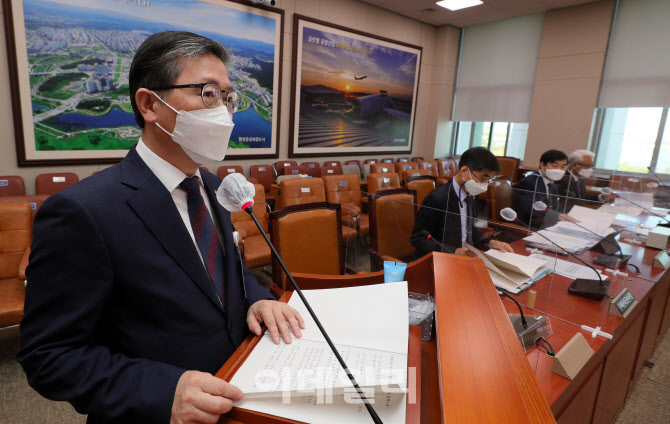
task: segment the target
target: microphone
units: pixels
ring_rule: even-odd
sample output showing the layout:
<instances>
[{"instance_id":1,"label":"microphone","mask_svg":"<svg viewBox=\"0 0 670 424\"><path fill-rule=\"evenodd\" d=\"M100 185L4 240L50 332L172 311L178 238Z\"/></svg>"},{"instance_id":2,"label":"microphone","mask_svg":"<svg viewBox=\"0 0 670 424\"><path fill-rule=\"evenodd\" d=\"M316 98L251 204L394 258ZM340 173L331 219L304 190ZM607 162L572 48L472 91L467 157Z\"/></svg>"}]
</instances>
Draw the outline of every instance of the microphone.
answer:
<instances>
[{"instance_id":1,"label":"microphone","mask_svg":"<svg viewBox=\"0 0 670 424\"><path fill-rule=\"evenodd\" d=\"M572 224L598 237L600 240L596 245L606 241L614 246L619 252L618 256L616 255L610 254L604 249L606 253L597 257L593 262L613 268L619 267L619 260L624 262L631 258L631 255L627 255L623 254L620 244L616 240L609 238L609 235L604 237L581 225L573 221L568 221ZM538 201L533 204L533 208L536 210L546 210L547 206L544 202ZM599 261L607 261L607 263L600 263ZM615 260L616 261L613 265L611 260Z\"/></svg>"},{"instance_id":2,"label":"microphone","mask_svg":"<svg viewBox=\"0 0 670 424\"><path fill-rule=\"evenodd\" d=\"M670 189L670 185L669 187L666 183L665 184L658 174L654 172L650 166L646 167L650 173L659 181L659 185L651 182L646 185L650 188L656 188L660 186L661 187L666 189ZM655 184L655 186L653 185L649 185L651 184Z\"/></svg>"},{"instance_id":3,"label":"microphone","mask_svg":"<svg viewBox=\"0 0 670 424\"><path fill-rule=\"evenodd\" d=\"M645 211L651 215L656 216L666 222L664 223L660 223L656 224L665 227L670 227L670 221L662 216L655 213L649 209L642 206L637 203L630 200L618 194L617 195L618 197ZM601 190L604 194L608 194L612 192L611 188L606 187Z\"/></svg>"},{"instance_id":4,"label":"microphone","mask_svg":"<svg viewBox=\"0 0 670 424\"><path fill-rule=\"evenodd\" d=\"M382 424L381 420L358 384L355 379L349 368L344 361L314 312L301 290L273 245L265 233L253 212L253 197L255 193L255 187L242 174L236 173L232 173L224 178L216 194L217 200L224 208L230 212L235 212L242 210L249 214L277 260L292 284L296 292L299 296L343 369L346 373L352 384L355 388L374 422L378 424Z\"/></svg>"},{"instance_id":5,"label":"microphone","mask_svg":"<svg viewBox=\"0 0 670 424\"><path fill-rule=\"evenodd\" d=\"M528 325L527 321L523 313L521 306L516 299L515 299L511 296L505 291L501 289L498 288L498 294L501 296L506 296L516 304L520 313L520 315L521 323L524 329L526 329Z\"/></svg>"},{"instance_id":6,"label":"microphone","mask_svg":"<svg viewBox=\"0 0 670 424\"><path fill-rule=\"evenodd\" d=\"M563 248L540 232L536 231L535 233L552 244L565 252L592 270L598 276L598 280L587 280L579 278L574 281L568 290L569 293L587 297L598 300L602 299L607 293L610 283L605 284L599 272L593 267L582 260L572 253ZM505 208L500 211L500 215L507 221L516 221L520 222L523 226L528 227L528 225L517 218L517 215L515 210L511 208ZM598 288L590 287L588 283L598 282L599 279L600 284Z\"/></svg>"},{"instance_id":7,"label":"microphone","mask_svg":"<svg viewBox=\"0 0 670 424\"><path fill-rule=\"evenodd\" d=\"M418 234L434 242L449 253L454 254L455 254L453 250L446 247L446 246L439 242L435 239L432 236L429 232L425 230L422 230L418 232Z\"/></svg>"}]
</instances>

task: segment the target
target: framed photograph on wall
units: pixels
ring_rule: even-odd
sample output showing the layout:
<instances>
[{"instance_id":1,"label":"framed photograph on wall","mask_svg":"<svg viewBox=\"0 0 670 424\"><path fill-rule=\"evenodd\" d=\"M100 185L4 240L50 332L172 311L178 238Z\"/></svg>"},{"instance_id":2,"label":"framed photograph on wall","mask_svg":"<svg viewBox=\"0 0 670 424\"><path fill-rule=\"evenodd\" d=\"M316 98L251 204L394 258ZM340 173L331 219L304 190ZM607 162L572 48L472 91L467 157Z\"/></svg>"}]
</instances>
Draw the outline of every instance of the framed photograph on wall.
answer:
<instances>
[{"instance_id":1,"label":"framed photograph on wall","mask_svg":"<svg viewBox=\"0 0 670 424\"><path fill-rule=\"evenodd\" d=\"M240 109L233 115L234 127L226 158L269 158L278 156L279 113L284 11L239 0L2 0L6 28L18 165L37 165L111 163L120 161L142 134L136 123L129 97L128 72L135 51L146 38L156 32L173 30L194 32L220 42L232 51L233 58L228 70L231 83L241 98Z\"/></svg>"},{"instance_id":2,"label":"framed photograph on wall","mask_svg":"<svg viewBox=\"0 0 670 424\"><path fill-rule=\"evenodd\" d=\"M289 157L337 155L396 153L410 153L412 149L412 138L416 107L422 48L302 16L296 14L294 24L294 61L292 96L292 114L290 132Z\"/></svg>"}]
</instances>

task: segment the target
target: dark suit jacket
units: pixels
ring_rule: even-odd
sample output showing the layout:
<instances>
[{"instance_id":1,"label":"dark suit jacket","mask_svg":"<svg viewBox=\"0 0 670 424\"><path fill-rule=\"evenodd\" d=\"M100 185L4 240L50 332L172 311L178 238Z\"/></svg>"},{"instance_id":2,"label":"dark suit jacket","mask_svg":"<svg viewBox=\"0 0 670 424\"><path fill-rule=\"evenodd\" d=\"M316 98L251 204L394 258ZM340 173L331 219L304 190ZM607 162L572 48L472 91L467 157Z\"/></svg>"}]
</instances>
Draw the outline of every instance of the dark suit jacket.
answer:
<instances>
[{"instance_id":1,"label":"dark suit jacket","mask_svg":"<svg viewBox=\"0 0 670 424\"><path fill-rule=\"evenodd\" d=\"M246 318L247 308L257 300L272 298L241 262L233 244L230 216L216 201L214 193L220 182L217 177L202 170L202 177L223 236L226 293L225 309L221 306L208 275L168 190L145 164L133 148L122 162L49 197L42 205L35 219L26 293L25 315L21 324L21 348L17 358L26 372L30 385L48 399L69 401L79 412L89 414L89 423L168 423L177 381L186 369L215 373L249 334ZM246 302L242 288L242 275L246 291Z\"/></svg>"},{"instance_id":2,"label":"dark suit jacket","mask_svg":"<svg viewBox=\"0 0 670 424\"><path fill-rule=\"evenodd\" d=\"M594 204L594 202L600 202L599 195L597 194L589 194L586 188L585 180L579 176L576 181L572 176L570 172L566 172L566 175L558 182L561 192L566 194L568 196L567 200L568 210L575 205L585 205Z\"/></svg>"},{"instance_id":3,"label":"dark suit jacket","mask_svg":"<svg viewBox=\"0 0 670 424\"><path fill-rule=\"evenodd\" d=\"M458 194L452 189L454 178L430 192L423 202L416 217L410 241L416 249L415 258L421 257L432 251L444 251L436 242L418 234L423 230L428 231L434 239L444 245L453 252L458 248L462 247L461 220ZM482 234L477 228L473 227L473 245L480 249L484 248L482 241ZM473 206L474 216L477 217L477 202L474 198Z\"/></svg>"},{"instance_id":4,"label":"dark suit jacket","mask_svg":"<svg viewBox=\"0 0 670 424\"><path fill-rule=\"evenodd\" d=\"M563 213L565 208L565 195L561 191L561 186L555 182L554 195L549 196L545 185L541 175L536 172L520 180L514 187L512 198L512 207L517 213L519 221L524 225L528 224L535 229L553 225L558 221L558 213ZM538 201L541 201L548 205L548 211L538 211L533 209L533 204Z\"/></svg>"}]
</instances>

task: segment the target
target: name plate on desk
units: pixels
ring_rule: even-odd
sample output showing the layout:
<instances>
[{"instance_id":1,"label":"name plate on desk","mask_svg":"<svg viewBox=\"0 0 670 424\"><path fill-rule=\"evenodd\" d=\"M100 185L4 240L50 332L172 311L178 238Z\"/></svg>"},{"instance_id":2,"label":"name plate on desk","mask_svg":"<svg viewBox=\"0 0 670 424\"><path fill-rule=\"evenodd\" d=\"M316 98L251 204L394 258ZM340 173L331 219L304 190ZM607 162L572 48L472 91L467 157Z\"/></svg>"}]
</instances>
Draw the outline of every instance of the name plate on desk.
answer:
<instances>
[{"instance_id":1,"label":"name plate on desk","mask_svg":"<svg viewBox=\"0 0 670 424\"><path fill-rule=\"evenodd\" d=\"M573 380L589 359L593 356L594 352L582 334L578 331L569 342L555 355L551 371L568 379Z\"/></svg>"},{"instance_id":2,"label":"name plate on desk","mask_svg":"<svg viewBox=\"0 0 670 424\"><path fill-rule=\"evenodd\" d=\"M630 291L627 289L623 289L611 302L609 310L610 314L624 318L626 318L637 303L637 301Z\"/></svg>"},{"instance_id":3,"label":"name plate on desk","mask_svg":"<svg viewBox=\"0 0 670 424\"><path fill-rule=\"evenodd\" d=\"M655 257L653 263L653 267L658 268L668 269L670 265L670 256L666 251L662 251Z\"/></svg>"}]
</instances>

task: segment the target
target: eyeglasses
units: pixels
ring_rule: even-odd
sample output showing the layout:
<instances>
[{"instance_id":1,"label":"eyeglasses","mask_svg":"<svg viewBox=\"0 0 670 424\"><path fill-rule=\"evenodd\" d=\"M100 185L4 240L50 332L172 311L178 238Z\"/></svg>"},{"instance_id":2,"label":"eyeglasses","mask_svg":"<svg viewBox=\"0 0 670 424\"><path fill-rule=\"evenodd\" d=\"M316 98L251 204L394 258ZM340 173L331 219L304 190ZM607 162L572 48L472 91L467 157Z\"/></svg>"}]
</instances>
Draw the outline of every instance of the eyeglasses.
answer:
<instances>
[{"instance_id":1,"label":"eyeglasses","mask_svg":"<svg viewBox=\"0 0 670 424\"><path fill-rule=\"evenodd\" d=\"M594 167L594 165L587 165L580 163L575 163L575 165L578 165L583 168L589 169L593 169Z\"/></svg>"},{"instance_id":2,"label":"eyeglasses","mask_svg":"<svg viewBox=\"0 0 670 424\"><path fill-rule=\"evenodd\" d=\"M221 101L222 97L230 113L236 112L239 108L240 98L238 93L234 91L227 92L220 89L216 84L210 83L200 83L196 84L190 84L176 85L165 87L150 89L155 91L182 88L201 88L201 98L206 107L212 108L217 107Z\"/></svg>"},{"instance_id":3,"label":"eyeglasses","mask_svg":"<svg viewBox=\"0 0 670 424\"><path fill-rule=\"evenodd\" d=\"M470 171L470 174L475 177L476 177L479 182L482 183L490 184L493 179L492 177L490 178L486 175L483 176L485 177L481 177L476 174L472 171Z\"/></svg>"}]
</instances>

